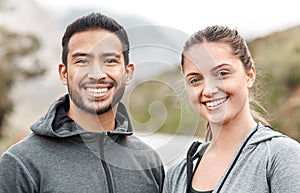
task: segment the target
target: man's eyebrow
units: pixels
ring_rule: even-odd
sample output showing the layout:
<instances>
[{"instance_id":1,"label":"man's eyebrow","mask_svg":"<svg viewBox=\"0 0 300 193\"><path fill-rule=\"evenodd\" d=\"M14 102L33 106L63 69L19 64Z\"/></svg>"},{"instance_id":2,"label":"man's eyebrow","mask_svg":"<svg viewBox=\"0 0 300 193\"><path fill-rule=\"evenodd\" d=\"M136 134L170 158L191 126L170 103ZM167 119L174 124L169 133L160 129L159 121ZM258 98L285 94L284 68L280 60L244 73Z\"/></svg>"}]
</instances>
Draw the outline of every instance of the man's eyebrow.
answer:
<instances>
[{"instance_id":1,"label":"man's eyebrow","mask_svg":"<svg viewBox=\"0 0 300 193\"><path fill-rule=\"evenodd\" d=\"M93 58L94 56L93 54L84 52L77 52L71 55L73 57L71 58L82 57L88 57ZM104 52L106 53L101 53L100 56L103 57L109 57L113 56L114 57L121 58L121 54L117 52Z\"/></svg>"},{"instance_id":2,"label":"man's eyebrow","mask_svg":"<svg viewBox=\"0 0 300 193\"><path fill-rule=\"evenodd\" d=\"M93 55L89 53L79 52L75 52L77 53L72 54L72 58L79 57L79 56L88 57L93 57Z\"/></svg>"},{"instance_id":3,"label":"man's eyebrow","mask_svg":"<svg viewBox=\"0 0 300 193\"><path fill-rule=\"evenodd\" d=\"M102 53L101 56L106 57L113 56L114 57L121 58L121 54L117 52L104 52L106 53Z\"/></svg>"}]
</instances>

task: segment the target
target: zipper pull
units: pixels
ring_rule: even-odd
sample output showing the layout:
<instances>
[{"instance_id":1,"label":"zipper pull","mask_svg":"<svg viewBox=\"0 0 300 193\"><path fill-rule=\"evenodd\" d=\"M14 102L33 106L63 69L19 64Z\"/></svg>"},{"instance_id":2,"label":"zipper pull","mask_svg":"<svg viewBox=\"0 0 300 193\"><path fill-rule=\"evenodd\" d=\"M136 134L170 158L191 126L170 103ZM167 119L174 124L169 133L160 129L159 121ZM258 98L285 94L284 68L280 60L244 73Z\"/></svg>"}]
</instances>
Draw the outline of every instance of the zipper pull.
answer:
<instances>
[{"instance_id":1,"label":"zipper pull","mask_svg":"<svg viewBox=\"0 0 300 193\"><path fill-rule=\"evenodd\" d=\"M107 143L107 137L109 136L109 132L104 132L103 139L103 143L101 144L106 145Z\"/></svg>"}]
</instances>

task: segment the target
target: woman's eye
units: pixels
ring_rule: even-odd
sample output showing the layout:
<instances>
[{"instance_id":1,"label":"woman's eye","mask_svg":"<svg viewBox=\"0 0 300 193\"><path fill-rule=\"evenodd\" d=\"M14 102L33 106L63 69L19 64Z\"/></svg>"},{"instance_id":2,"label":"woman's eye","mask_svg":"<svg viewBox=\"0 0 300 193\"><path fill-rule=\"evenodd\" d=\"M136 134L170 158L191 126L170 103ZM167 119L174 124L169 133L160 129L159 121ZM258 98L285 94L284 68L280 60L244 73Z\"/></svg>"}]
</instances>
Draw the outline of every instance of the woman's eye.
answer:
<instances>
[{"instance_id":1,"label":"woman's eye","mask_svg":"<svg viewBox=\"0 0 300 193\"><path fill-rule=\"evenodd\" d=\"M195 84L201 82L201 79L199 77L195 77L195 78L190 79L190 84Z\"/></svg>"},{"instance_id":2,"label":"woman's eye","mask_svg":"<svg viewBox=\"0 0 300 193\"><path fill-rule=\"evenodd\" d=\"M229 72L227 71L220 71L217 73L217 77L223 78L228 75L229 75Z\"/></svg>"}]
</instances>

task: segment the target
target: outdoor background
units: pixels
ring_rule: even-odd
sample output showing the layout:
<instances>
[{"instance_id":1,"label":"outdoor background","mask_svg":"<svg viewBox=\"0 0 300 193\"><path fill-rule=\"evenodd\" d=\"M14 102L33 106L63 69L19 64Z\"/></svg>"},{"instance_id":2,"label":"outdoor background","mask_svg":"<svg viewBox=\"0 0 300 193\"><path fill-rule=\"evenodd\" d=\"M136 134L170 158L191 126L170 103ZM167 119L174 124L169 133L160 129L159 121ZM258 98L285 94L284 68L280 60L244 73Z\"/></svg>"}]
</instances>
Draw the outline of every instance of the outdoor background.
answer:
<instances>
[{"instance_id":1,"label":"outdoor background","mask_svg":"<svg viewBox=\"0 0 300 193\"><path fill-rule=\"evenodd\" d=\"M203 2L199 1L120 1L112 0L107 2L90 0L81 1L69 0L62 1L34 0L0 0L0 129L1 133L0 144L0 154L17 141L30 133L30 125L47 111L50 104L66 92L66 88L60 83L57 71L57 66L61 60L61 40L65 27L76 18L92 11L98 11L114 18L118 21L127 29L131 45L130 56L136 67L133 81L127 88L123 101L127 106L133 122L137 136L155 148L160 154L167 165L183 157L188 146L196 139L202 140L205 130L205 122L196 115L191 108L184 92L184 85L179 66L181 52L183 43L192 33L209 25L225 25L237 29L248 42L258 71L258 79L256 83L258 87L259 100L268 112L269 121L273 127L300 142L300 15L294 1L240 1L236 0Z\"/></svg>"}]
</instances>

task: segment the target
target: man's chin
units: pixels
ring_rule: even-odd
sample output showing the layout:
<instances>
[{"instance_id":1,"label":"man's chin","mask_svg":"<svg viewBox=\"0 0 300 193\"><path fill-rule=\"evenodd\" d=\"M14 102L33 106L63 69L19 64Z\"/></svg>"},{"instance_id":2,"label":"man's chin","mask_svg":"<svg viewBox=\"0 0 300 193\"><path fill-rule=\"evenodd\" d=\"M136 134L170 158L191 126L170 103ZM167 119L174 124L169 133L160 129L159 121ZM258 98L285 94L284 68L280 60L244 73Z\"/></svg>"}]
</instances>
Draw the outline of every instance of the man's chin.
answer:
<instances>
[{"instance_id":1,"label":"man's chin","mask_svg":"<svg viewBox=\"0 0 300 193\"><path fill-rule=\"evenodd\" d=\"M120 100L122 96L123 95L116 95L119 97L114 97L114 98L110 100L109 98L103 99L91 99L83 100L83 99L79 97L75 97L78 95L71 96L73 95L70 95L72 100L77 107L91 114L98 115L104 114L105 113L111 110Z\"/></svg>"},{"instance_id":2,"label":"man's chin","mask_svg":"<svg viewBox=\"0 0 300 193\"><path fill-rule=\"evenodd\" d=\"M93 107L81 106L80 108L87 112L92 114L99 115L107 112L111 110L112 108L112 104L107 104L109 105L98 107Z\"/></svg>"},{"instance_id":3,"label":"man's chin","mask_svg":"<svg viewBox=\"0 0 300 193\"><path fill-rule=\"evenodd\" d=\"M112 106L110 105L104 108L99 109L95 111L97 115L103 114L111 110L112 110Z\"/></svg>"},{"instance_id":4,"label":"man's chin","mask_svg":"<svg viewBox=\"0 0 300 193\"><path fill-rule=\"evenodd\" d=\"M103 105L100 106L99 104L90 105L86 105L82 103L79 103L77 100L75 103L77 107L87 112L88 113L96 115L99 115L107 112L111 110L112 108L112 104L110 103L106 105L101 104ZM93 103L103 103L103 101L99 102L93 101Z\"/></svg>"}]
</instances>

